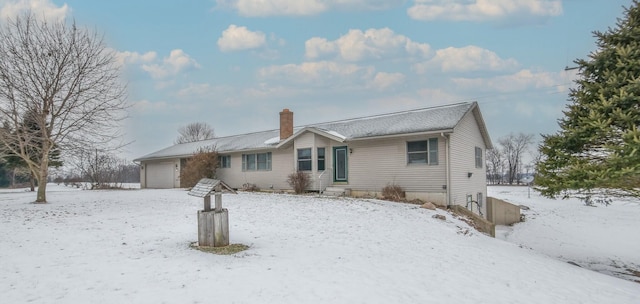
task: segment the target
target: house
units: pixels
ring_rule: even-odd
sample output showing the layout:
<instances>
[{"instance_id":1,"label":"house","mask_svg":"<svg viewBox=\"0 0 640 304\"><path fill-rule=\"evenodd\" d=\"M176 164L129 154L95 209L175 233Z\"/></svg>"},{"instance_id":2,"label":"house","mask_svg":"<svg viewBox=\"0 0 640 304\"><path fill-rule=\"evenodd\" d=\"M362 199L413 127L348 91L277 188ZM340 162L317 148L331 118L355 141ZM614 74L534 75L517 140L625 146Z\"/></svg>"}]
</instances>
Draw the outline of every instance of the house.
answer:
<instances>
[{"instance_id":1,"label":"house","mask_svg":"<svg viewBox=\"0 0 640 304\"><path fill-rule=\"evenodd\" d=\"M242 188L244 184L254 184L261 189L291 189L286 181L289 174L298 170L308 172L313 180L309 190L316 191L343 191L353 196L378 196L384 186L392 184L399 185L405 190L407 199L420 199L442 205L467 205L469 201L478 201L482 207L486 196L486 171L484 159L486 150L493 147L479 108L475 101L457 104L295 127L292 112L285 108L280 114L280 128L274 130L224 137L189 143L174 145L136 159L140 166L142 188L164 188L181 187L179 173L188 158L200 147L213 146L219 152L220 166L217 172L217 178L234 188Z\"/></svg>"}]
</instances>

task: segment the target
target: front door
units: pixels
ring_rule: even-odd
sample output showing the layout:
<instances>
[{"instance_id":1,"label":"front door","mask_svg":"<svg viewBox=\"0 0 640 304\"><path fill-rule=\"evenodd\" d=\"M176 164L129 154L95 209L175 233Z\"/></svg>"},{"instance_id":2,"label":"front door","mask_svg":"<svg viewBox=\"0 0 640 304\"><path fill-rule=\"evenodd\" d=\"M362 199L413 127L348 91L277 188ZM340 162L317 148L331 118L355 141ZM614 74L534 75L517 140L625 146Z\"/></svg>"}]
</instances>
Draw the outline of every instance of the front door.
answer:
<instances>
[{"instance_id":1,"label":"front door","mask_svg":"<svg viewBox=\"0 0 640 304\"><path fill-rule=\"evenodd\" d=\"M340 147L333 147L334 178L334 182L348 182L348 164L347 155L348 155L346 146Z\"/></svg>"}]
</instances>

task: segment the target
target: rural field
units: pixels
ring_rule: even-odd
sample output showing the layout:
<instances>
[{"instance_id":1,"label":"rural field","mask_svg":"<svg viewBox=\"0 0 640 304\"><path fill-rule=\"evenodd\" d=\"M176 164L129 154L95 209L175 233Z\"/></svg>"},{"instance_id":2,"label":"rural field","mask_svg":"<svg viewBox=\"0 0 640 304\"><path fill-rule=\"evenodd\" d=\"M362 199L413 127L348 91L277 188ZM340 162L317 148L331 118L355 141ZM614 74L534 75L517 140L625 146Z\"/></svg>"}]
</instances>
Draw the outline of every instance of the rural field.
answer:
<instances>
[{"instance_id":1,"label":"rural field","mask_svg":"<svg viewBox=\"0 0 640 304\"><path fill-rule=\"evenodd\" d=\"M525 213L526 221L511 227L498 227L496 239L481 234L443 210L430 211L414 205L376 200L259 193L224 194L223 206L229 210L231 243L247 244L249 249L232 255L217 255L190 248L197 239L197 210L203 208L201 199L189 196L184 189L90 191L50 184L47 205L32 204L35 195L22 189L0 190L0 290L2 303L399 303L640 303L640 286L632 271L640 269L638 223L640 203L631 201L619 201L610 206L585 207L576 201L554 201L527 194L524 187L489 187L489 195L531 207ZM435 214L445 215L446 221L433 218Z\"/></svg>"}]
</instances>

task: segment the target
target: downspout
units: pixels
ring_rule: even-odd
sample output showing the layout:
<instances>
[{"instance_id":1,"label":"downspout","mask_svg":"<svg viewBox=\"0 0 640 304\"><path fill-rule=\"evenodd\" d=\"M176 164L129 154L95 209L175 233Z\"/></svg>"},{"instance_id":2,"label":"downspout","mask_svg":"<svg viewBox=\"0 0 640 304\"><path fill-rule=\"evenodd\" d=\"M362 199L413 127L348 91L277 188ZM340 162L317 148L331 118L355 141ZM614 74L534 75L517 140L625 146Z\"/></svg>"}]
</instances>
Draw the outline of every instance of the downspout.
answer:
<instances>
[{"instance_id":1,"label":"downspout","mask_svg":"<svg viewBox=\"0 0 640 304\"><path fill-rule=\"evenodd\" d=\"M450 170L450 141L449 134L447 134L441 133L441 135L445 140L445 163L446 169L445 167L446 191L446 205L447 207L451 207L451 184L450 175L451 177Z\"/></svg>"}]
</instances>

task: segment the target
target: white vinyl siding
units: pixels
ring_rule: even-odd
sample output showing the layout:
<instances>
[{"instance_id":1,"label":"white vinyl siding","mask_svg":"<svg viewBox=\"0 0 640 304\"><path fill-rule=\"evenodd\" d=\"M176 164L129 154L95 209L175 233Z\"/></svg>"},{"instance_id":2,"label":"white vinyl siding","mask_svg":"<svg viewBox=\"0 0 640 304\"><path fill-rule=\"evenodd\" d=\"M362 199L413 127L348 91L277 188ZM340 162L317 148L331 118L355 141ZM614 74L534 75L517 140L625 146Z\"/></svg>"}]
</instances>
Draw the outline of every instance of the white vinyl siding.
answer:
<instances>
[{"instance_id":1,"label":"white vinyl siding","mask_svg":"<svg viewBox=\"0 0 640 304\"><path fill-rule=\"evenodd\" d=\"M271 151L271 171L243 171L242 166L238 165L234 166L230 169L220 170L216 173L218 179L222 180L232 188L241 189L243 184L247 183L254 184L261 189L286 189L290 188L286 181L287 175L294 171L294 152L292 148L285 148ZM251 154L264 153L264 151L253 153L231 153L231 163L242 164L242 155Z\"/></svg>"},{"instance_id":2,"label":"white vinyl siding","mask_svg":"<svg viewBox=\"0 0 640 304\"><path fill-rule=\"evenodd\" d=\"M308 164L306 159L304 160L305 164L302 166L310 165L309 170L303 170L309 174L311 182L307 190L320 190L321 185L324 188L331 185L331 181L324 181L327 175L331 178L331 174L327 174L323 175L323 181L320 183L317 166L312 165L317 162L317 146L316 142L319 140L325 140L325 138L312 132L306 132L301 134L295 139L294 146L295 155L294 164L296 170L300 170L300 165L298 157L298 151L303 150L311 152L311 157ZM302 167L305 169L309 167Z\"/></svg>"},{"instance_id":3,"label":"white vinyl siding","mask_svg":"<svg viewBox=\"0 0 640 304\"><path fill-rule=\"evenodd\" d=\"M411 164L407 164L407 142L414 141L424 141L435 136L422 136L404 137L350 142L348 146L353 152L348 155L349 188L360 191L367 191L372 194L379 193L385 185L393 183L403 187L406 192L423 192L436 193L441 196L445 191L442 186L446 184L444 160L444 139L437 140L437 148L439 152L433 161L439 165L425 166L418 166Z\"/></svg>"},{"instance_id":4,"label":"white vinyl siding","mask_svg":"<svg viewBox=\"0 0 640 304\"><path fill-rule=\"evenodd\" d=\"M451 161L451 182L450 186L451 196L451 204L466 205L466 200L468 195L472 195L475 199L479 193L482 193L482 197L486 197L486 166L477 167L475 163L479 160L476 155L476 147L481 149L481 155L484 153L486 146L479 130L477 122L473 112L471 111L464 116L454 130L454 132L451 136L450 149ZM483 214L486 214L486 206L483 206Z\"/></svg>"}]
</instances>

